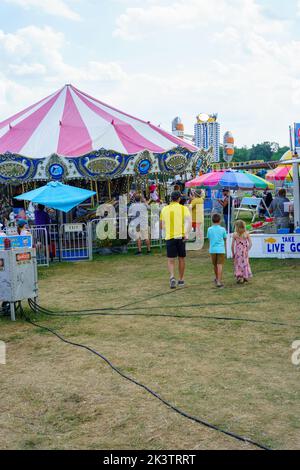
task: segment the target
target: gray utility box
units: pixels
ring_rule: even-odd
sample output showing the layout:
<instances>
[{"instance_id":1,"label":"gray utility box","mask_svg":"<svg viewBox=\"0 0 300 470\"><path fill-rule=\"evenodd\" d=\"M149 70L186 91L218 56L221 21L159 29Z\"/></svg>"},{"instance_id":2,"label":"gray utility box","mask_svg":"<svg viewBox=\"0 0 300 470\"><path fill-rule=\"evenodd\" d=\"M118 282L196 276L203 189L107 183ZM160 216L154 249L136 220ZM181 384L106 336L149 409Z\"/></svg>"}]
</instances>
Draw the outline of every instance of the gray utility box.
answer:
<instances>
[{"instance_id":1,"label":"gray utility box","mask_svg":"<svg viewBox=\"0 0 300 470\"><path fill-rule=\"evenodd\" d=\"M38 295L37 269L36 254L36 250L32 248L17 248L19 249L1 250L0 253L0 301L10 303L11 319L15 322L15 303L27 299L36 299Z\"/></svg>"}]
</instances>

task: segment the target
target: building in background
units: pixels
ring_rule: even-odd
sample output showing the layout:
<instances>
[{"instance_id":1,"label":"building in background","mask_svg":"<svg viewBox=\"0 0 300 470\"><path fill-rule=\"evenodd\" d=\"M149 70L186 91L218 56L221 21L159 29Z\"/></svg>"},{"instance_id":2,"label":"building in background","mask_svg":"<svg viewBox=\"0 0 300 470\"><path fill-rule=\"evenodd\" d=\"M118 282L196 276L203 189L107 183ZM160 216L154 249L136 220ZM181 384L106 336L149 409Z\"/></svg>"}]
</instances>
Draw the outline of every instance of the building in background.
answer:
<instances>
[{"instance_id":1,"label":"building in background","mask_svg":"<svg viewBox=\"0 0 300 470\"><path fill-rule=\"evenodd\" d=\"M185 128L180 117L176 117L172 122L172 132L176 137L184 139L184 140L193 144L194 144L194 135L186 134L185 132Z\"/></svg>"},{"instance_id":2,"label":"building in background","mask_svg":"<svg viewBox=\"0 0 300 470\"><path fill-rule=\"evenodd\" d=\"M172 122L172 132L175 136L180 138L184 138L184 126L180 117L176 117Z\"/></svg>"},{"instance_id":3,"label":"building in background","mask_svg":"<svg viewBox=\"0 0 300 470\"><path fill-rule=\"evenodd\" d=\"M209 115L207 114L199 114L197 117L197 122L194 129L195 139L195 145L200 148L207 150L213 146L214 152L214 161L219 163L220 159L220 125L217 121L218 115L214 114Z\"/></svg>"}]
</instances>

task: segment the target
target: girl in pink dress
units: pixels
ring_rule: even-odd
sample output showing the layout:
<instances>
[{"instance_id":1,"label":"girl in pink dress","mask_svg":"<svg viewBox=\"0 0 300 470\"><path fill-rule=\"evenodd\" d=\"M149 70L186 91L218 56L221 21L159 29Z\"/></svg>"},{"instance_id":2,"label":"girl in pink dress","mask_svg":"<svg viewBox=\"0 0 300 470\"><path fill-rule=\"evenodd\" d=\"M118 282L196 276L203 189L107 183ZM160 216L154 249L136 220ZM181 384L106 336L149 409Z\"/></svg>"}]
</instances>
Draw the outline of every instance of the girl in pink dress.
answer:
<instances>
[{"instance_id":1,"label":"girl in pink dress","mask_svg":"<svg viewBox=\"0 0 300 470\"><path fill-rule=\"evenodd\" d=\"M250 235L246 230L246 226L244 221L238 220L235 224L235 233L233 234L232 247L232 252L234 263L235 276L237 280L237 283L242 283L247 282L252 276L251 268L249 261L249 252L252 246L252 243Z\"/></svg>"}]
</instances>

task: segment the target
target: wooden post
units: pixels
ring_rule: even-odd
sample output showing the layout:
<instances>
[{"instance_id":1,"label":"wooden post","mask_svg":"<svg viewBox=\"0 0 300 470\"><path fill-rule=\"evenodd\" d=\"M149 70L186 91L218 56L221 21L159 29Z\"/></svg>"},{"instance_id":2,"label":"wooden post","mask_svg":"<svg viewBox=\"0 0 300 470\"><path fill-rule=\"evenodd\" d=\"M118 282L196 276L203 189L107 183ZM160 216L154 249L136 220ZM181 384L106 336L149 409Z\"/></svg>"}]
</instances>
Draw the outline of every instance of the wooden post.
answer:
<instances>
[{"instance_id":1,"label":"wooden post","mask_svg":"<svg viewBox=\"0 0 300 470\"><path fill-rule=\"evenodd\" d=\"M94 191L93 184L93 180L91 180L90 183L90 187L91 191ZM93 195L91 199L92 201L92 205L94 208L95 202L94 197Z\"/></svg>"},{"instance_id":2,"label":"wooden post","mask_svg":"<svg viewBox=\"0 0 300 470\"><path fill-rule=\"evenodd\" d=\"M129 202L130 186L130 177L131 176L127 175L127 202Z\"/></svg>"},{"instance_id":3,"label":"wooden post","mask_svg":"<svg viewBox=\"0 0 300 470\"><path fill-rule=\"evenodd\" d=\"M111 200L111 182L112 181L108 180L108 190L109 200Z\"/></svg>"},{"instance_id":4,"label":"wooden post","mask_svg":"<svg viewBox=\"0 0 300 470\"><path fill-rule=\"evenodd\" d=\"M159 199L161 199L161 194L159 182L158 175L156 172L155 176L157 189L158 191Z\"/></svg>"},{"instance_id":5,"label":"wooden post","mask_svg":"<svg viewBox=\"0 0 300 470\"><path fill-rule=\"evenodd\" d=\"M96 193L97 193L96 195L97 201L98 206L100 201L99 195L99 191L98 182L99 181L95 180L95 185Z\"/></svg>"}]
</instances>

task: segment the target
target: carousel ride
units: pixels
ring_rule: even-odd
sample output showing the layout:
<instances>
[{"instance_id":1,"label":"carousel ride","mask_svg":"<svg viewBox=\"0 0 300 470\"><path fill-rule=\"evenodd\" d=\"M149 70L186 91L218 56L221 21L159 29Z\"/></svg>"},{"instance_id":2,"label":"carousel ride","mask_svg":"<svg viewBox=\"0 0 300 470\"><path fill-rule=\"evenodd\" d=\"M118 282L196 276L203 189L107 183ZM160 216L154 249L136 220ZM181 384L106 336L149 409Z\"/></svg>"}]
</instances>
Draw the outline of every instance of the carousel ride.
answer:
<instances>
[{"instance_id":1,"label":"carousel ride","mask_svg":"<svg viewBox=\"0 0 300 470\"><path fill-rule=\"evenodd\" d=\"M205 171L213 158L213 150L206 151L199 149L190 143L169 133L147 121L132 116L98 100L70 85L66 85L60 90L0 123L0 184L10 187L22 186L22 192L35 188L49 181L59 181L88 188L95 191L97 202L103 198L111 199L112 194L128 194L133 182L138 189L149 191L150 184L156 184L163 200L166 190L166 181L175 175L196 174L200 168Z\"/></svg>"}]
</instances>

